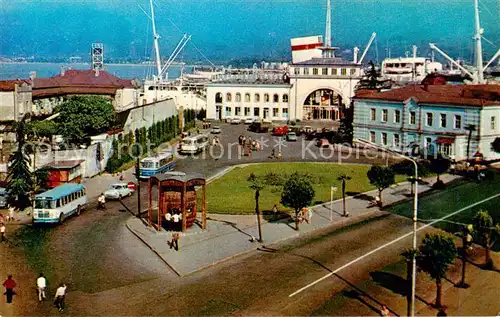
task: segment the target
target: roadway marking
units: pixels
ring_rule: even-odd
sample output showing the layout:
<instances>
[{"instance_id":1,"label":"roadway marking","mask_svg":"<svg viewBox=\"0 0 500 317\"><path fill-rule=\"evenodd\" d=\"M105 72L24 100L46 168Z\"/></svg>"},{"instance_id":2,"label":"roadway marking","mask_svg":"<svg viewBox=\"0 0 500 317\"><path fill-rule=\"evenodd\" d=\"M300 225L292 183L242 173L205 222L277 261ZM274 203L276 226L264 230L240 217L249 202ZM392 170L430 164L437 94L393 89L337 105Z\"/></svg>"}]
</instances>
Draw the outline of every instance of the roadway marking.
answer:
<instances>
[{"instance_id":1,"label":"roadway marking","mask_svg":"<svg viewBox=\"0 0 500 317\"><path fill-rule=\"evenodd\" d=\"M410 232L377 248L357 258L338 268L319 279L303 287L289 295L289 297L292 297L307 289L328 278L345 268L371 255L383 249L388 246L393 244L413 234L413 231ZM463 211L471 208L498 197L500 197L500 193L495 195L494 195L470 205L462 208L439 219L433 221L429 223L418 228L417 232L426 228L434 224L457 214Z\"/></svg>"}]
</instances>

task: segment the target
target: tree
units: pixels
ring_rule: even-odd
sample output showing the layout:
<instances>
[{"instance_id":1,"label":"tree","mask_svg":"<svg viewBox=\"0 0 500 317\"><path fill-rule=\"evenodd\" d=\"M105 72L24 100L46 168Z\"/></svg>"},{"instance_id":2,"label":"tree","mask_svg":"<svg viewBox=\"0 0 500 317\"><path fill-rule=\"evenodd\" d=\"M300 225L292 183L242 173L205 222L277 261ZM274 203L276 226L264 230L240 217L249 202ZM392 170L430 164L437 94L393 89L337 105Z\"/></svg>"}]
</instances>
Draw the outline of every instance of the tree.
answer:
<instances>
[{"instance_id":1,"label":"tree","mask_svg":"<svg viewBox=\"0 0 500 317\"><path fill-rule=\"evenodd\" d=\"M250 188L255 191L255 209L257 217L258 224L259 238L258 242L263 242L262 234L261 221L259 203L260 191L265 188L265 185L262 179L256 176L255 174L251 173L247 179L250 183Z\"/></svg>"},{"instance_id":2,"label":"tree","mask_svg":"<svg viewBox=\"0 0 500 317\"><path fill-rule=\"evenodd\" d=\"M460 283L455 286L463 288L467 288L470 286L466 282L466 272L467 254L472 243L472 237L471 235L473 227L472 225L463 225L460 232L454 233L462 239L462 245L460 251L460 256L462 260L462 268L461 279Z\"/></svg>"},{"instance_id":3,"label":"tree","mask_svg":"<svg viewBox=\"0 0 500 317\"><path fill-rule=\"evenodd\" d=\"M33 121L26 124L25 128L26 132L25 133L31 138L36 138L43 137L50 138L58 133L58 127L56 122L47 120L44 120L40 121Z\"/></svg>"},{"instance_id":4,"label":"tree","mask_svg":"<svg viewBox=\"0 0 500 317\"><path fill-rule=\"evenodd\" d=\"M337 132L338 140L339 138L340 142L352 144L353 138L353 105L349 108L345 109L344 116L340 121L340 125Z\"/></svg>"},{"instance_id":5,"label":"tree","mask_svg":"<svg viewBox=\"0 0 500 317\"><path fill-rule=\"evenodd\" d=\"M295 214L296 230L299 230L299 226L298 215L301 209L311 204L313 198L315 193L310 181L308 177L296 172L291 175L285 183L283 189L281 196L281 202L283 206L289 207L294 209Z\"/></svg>"},{"instance_id":6,"label":"tree","mask_svg":"<svg viewBox=\"0 0 500 317\"><path fill-rule=\"evenodd\" d=\"M356 91L361 90L375 90L380 91L383 87L386 82L387 81L381 80L380 81L381 74L380 70L378 70L372 60L369 63L369 70L365 72L365 74L361 80L360 80L355 89Z\"/></svg>"},{"instance_id":7,"label":"tree","mask_svg":"<svg viewBox=\"0 0 500 317\"><path fill-rule=\"evenodd\" d=\"M453 262L457 252L453 238L439 234L431 234L427 233L424 238L420 247L420 251L421 255L420 260L420 266L424 272L430 275L431 279L435 280L437 289L435 305L436 307L441 308L442 279L445 277L446 273L449 269L449 267Z\"/></svg>"},{"instance_id":8,"label":"tree","mask_svg":"<svg viewBox=\"0 0 500 317\"><path fill-rule=\"evenodd\" d=\"M490 249L493 243L492 242L494 234L498 233L498 228L493 226L493 219L486 210L479 210L473 219L473 235L475 240L481 245L485 248L485 267L490 269L493 268L493 262L491 258Z\"/></svg>"},{"instance_id":9,"label":"tree","mask_svg":"<svg viewBox=\"0 0 500 317\"><path fill-rule=\"evenodd\" d=\"M443 156L439 155L438 157L432 160L431 161L431 170L437 174L437 182L440 182L440 175L448 171L451 165L451 161L447 158Z\"/></svg>"},{"instance_id":10,"label":"tree","mask_svg":"<svg viewBox=\"0 0 500 317\"><path fill-rule=\"evenodd\" d=\"M495 139L491 144L491 146L492 150L498 153L500 153L500 138L495 138Z\"/></svg>"},{"instance_id":11,"label":"tree","mask_svg":"<svg viewBox=\"0 0 500 317\"><path fill-rule=\"evenodd\" d=\"M33 183L32 174L30 170L29 165L31 162L30 158L26 151L25 132L25 125L24 120L16 124L16 128L17 150L12 155L10 159L10 164L8 168L7 185L7 189L9 190L11 202L16 204L18 208L23 209L31 204L29 194L33 189Z\"/></svg>"},{"instance_id":12,"label":"tree","mask_svg":"<svg viewBox=\"0 0 500 317\"><path fill-rule=\"evenodd\" d=\"M375 165L367 172L367 176L369 179L371 184L377 187L379 194L380 203L382 206L382 191L387 188L391 185L395 183L395 173L391 167L387 167Z\"/></svg>"},{"instance_id":13,"label":"tree","mask_svg":"<svg viewBox=\"0 0 500 317\"><path fill-rule=\"evenodd\" d=\"M36 170L33 174L34 180L33 179L34 187L34 191L37 192L47 186L47 181L49 178L49 173L47 168L41 168Z\"/></svg>"},{"instance_id":14,"label":"tree","mask_svg":"<svg viewBox=\"0 0 500 317\"><path fill-rule=\"evenodd\" d=\"M342 174L342 175L338 177L338 180L342 182L342 190L343 208L343 216L347 218L348 214L346 210L345 194L346 186L346 181L351 180L351 177L345 174Z\"/></svg>"},{"instance_id":15,"label":"tree","mask_svg":"<svg viewBox=\"0 0 500 317\"><path fill-rule=\"evenodd\" d=\"M90 137L104 132L110 129L113 125L115 121L115 115L113 107L110 101L102 97L96 96L74 96L69 99L59 106L54 110L60 114L57 119L60 132L65 138L76 142L80 142Z\"/></svg>"},{"instance_id":16,"label":"tree","mask_svg":"<svg viewBox=\"0 0 500 317\"><path fill-rule=\"evenodd\" d=\"M402 161L392 164L391 167L396 174L401 174L409 176L408 180L410 183L410 195L414 195L414 184L416 183L415 174L415 166L412 161L406 160L402 160ZM419 178L426 177L429 173L428 165L423 163L420 161L417 162L418 176Z\"/></svg>"},{"instance_id":17,"label":"tree","mask_svg":"<svg viewBox=\"0 0 500 317\"><path fill-rule=\"evenodd\" d=\"M467 155L466 159L469 160L470 158L470 148L472 136L472 134L475 130L476 132L476 126L473 124L468 124L464 129L468 131L467 148Z\"/></svg>"}]
</instances>

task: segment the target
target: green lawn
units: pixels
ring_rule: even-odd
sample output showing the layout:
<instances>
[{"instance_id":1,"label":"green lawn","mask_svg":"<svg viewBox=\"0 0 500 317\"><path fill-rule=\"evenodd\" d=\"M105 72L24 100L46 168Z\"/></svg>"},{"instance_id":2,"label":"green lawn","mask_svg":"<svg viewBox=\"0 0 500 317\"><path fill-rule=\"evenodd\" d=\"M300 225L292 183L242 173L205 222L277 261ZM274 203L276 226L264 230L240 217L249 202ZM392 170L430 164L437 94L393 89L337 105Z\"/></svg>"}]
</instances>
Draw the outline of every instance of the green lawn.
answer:
<instances>
[{"instance_id":1,"label":"green lawn","mask_svg":"<svg viewBox=\"0 0 500 317\"><path fill-rule=\"evenodd\" d=\"M419 200L419 210L418 218L423 220L434 219L438 219L455 211L496 194L500 193L500 182L497 174L497 180L485 181L479 183L462 181L443 190L435 192ZM445 220L461 223L471 223L476 212L481 209L487 209L493 218L495 223L500 223L500 198L495 198L479 205L463 211ZM408 217L412 217L413 213L413 207L411 202L393 206L390 210L394 213ZM460 225L448 222L440 222L433 225L452 233L460 231ZM495 248L500 251L500 243L497 242Z\"/></svg>"},{"instance_id":2,"label":"green lawn","mask_svg":"<svg viewBox=\"0 0 500 317\"><path fill-rule=\"evenodd\" d=\"M213 213L236 214L250 214L254 212L255 207L254 192L250 189L247 179L251 173L261 176L265 175L270 172L277 173L283 175L289 175L295 172L307 172L312 176L315 193L313 204L330 201L330 186L335 186L339 188L335 195L334 199L340 198L341 194L341 184L337 179L339 175L344 173L352 177L352 180L348 181L346 188L346 192L351 195L373 189L375 188L370 184L366 174L371 166L365 165L322 163L264 163L262 164L256 164L244 167L238 167L227 174L211 183L207 187L207 204L209 212ZM274 204L279 204L281 192L281 188L266 188L261 192L260 199L260 206L262 211L271 210ZM396 175L396 182L405 181L407 177L402 175ZM282 211L284 206L279 205Z\"/></svg>"}]
</instances>

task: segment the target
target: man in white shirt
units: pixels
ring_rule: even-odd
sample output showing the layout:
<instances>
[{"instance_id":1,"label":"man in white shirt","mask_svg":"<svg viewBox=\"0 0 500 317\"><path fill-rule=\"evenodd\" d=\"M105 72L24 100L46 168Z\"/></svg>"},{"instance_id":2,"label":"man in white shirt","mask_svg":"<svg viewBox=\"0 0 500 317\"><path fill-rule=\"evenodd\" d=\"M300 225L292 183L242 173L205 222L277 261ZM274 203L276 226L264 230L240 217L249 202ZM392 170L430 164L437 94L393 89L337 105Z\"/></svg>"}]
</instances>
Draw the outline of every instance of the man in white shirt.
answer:
<instances>
[{"instance_id":1,"label":"man in white shirt","mask_svg":"<svg viewBox=\"0 0 500 317\"><path fill-rule=\"evenodd\" d=\"M10 206L9 209L9 218L8 216L9 221L13 221L15 220L14 215L15 217L15 208L14 206Z\"/></svg>"},{"instance_id":2,"label":"man in white shirt","mask_svg":"<svg viewBox=\"0 0 500 317\"><path fill-rule=\"evenodd\" d=\"M174 214L172 217L174 223L173 227L174 230L178 230L178 229L180 218L179 214Z\"/></svg>"},{"instance_id":3,"label":"man in white shirt","mask_svg":"<svg viewBox=\"0 0 500 317\"><path fill-rule=\"evenodd\" d=\"M1 239L0 242L6 242L7 240L5 236L6 228L4 224L5 223L1 223L0 228Z\"/></svg>"},{"instance_id":4,"label":"man in white shirt","mask_svg":"<svg viewBox=\"0 0 500 317\"><path fill-rule=\"evenodd\" d=\"M46 280L43 274L41 273L37 280L37 284L38 296L39 302L46 298L45 292L46 284Z\"/></svg>"},{"instance_id":5,"label":"man in white shirt","mask_svg":"<svg viewBox=\"0 0 500 317\"><path fill-rule=\"evenodd\" d=\"M55 296L55 304L58 309L59 312L62 312L64 308L64 302L66 290L67 286L63 283L57 288Z\"/></svg>"},{"instance_id":6,"label":"man in white shirt","mask_svg":"<svg viewBox=\"0 0 500 317\"><path fill-rule=\"evenodd\" d=\"M105 203L106 201L105 196L102 192L101 194L98 198L98 210L100 209L104 210L105 208Z\"/></svg>"}]
</instances>

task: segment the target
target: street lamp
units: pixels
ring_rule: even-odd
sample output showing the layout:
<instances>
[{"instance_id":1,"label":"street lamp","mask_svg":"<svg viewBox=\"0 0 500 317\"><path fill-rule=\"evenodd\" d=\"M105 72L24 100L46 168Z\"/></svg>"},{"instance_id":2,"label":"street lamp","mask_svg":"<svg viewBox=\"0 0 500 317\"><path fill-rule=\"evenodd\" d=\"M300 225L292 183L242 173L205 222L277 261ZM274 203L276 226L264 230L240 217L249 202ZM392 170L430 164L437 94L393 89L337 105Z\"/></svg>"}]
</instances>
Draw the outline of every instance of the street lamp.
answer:
<instances>
[{"instance_id":1,"label":"street lamp","mask_svg":"<svg viewBox=\"0 0 500 317\"><path fill-rule=\"evenodd\" d=\"M387 153L391 153L395 156L411 161L414 165L415 173L415 188L414 193L413 216L413 250L417 250L417 226L418 204L418 166L417 162L413 159L409 157L386 148L380 146L374 143L364 140L360 139L356 139L355 142L367 145L383 151ZM413 252L412 265L412 279L411 302L411 315L409 311L408 315L415 316L415 309L416 287L416 254L417 253Z\"/></svg>"}]
</instances>

